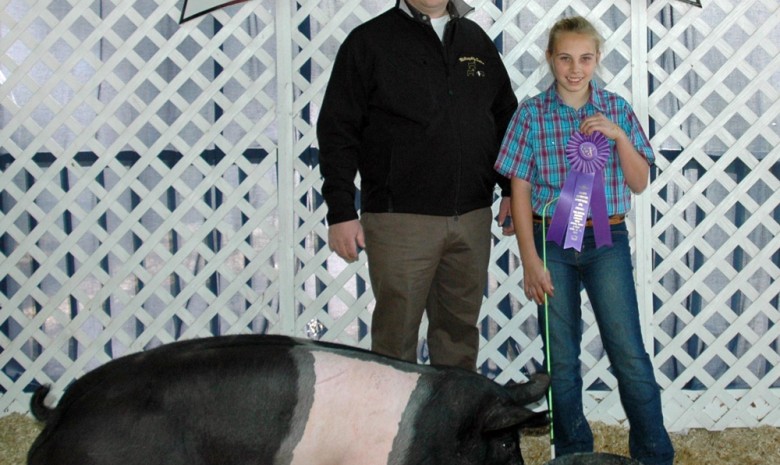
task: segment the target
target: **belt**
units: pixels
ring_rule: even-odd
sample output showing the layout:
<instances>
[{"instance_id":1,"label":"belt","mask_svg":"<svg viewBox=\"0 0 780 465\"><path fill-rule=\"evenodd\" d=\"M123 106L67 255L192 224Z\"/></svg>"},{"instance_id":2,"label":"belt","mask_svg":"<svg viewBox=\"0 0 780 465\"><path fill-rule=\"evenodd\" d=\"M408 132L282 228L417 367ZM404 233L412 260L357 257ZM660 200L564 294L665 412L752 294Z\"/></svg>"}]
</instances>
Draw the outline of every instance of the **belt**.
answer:
<instances>
[{"instance_id":1,"label":"belt","mask_svg":"<svg viewBox=\"0 0 780 465\"><path fill-rule=\"evenodd\" d=\"M625 219L625 215L621 214L613 215L608 218L610 225L614 225L622 223ZM533 222L539 224L544 221L547 225L550 223L552 218L550 217L543 218L542 216L535 214L533 216ZM586 223L586 227L593 227L592 219L589 218Z\"/></svg>"}]
</instances>

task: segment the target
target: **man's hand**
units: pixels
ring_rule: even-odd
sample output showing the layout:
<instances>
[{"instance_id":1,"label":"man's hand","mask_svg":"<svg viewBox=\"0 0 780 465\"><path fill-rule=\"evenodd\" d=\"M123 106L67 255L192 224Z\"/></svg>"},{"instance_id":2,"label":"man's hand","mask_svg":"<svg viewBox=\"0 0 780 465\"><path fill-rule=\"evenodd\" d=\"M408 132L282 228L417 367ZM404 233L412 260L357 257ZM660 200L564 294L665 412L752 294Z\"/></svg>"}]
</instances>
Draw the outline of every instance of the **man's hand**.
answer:
<instances>
[{"instance_id":1,"label":"man's hand","mask_svg":"<svg viewBox=\"0 0 780 465\"><path fill-rule=\"evenodd\" d=\"M511 215L511 204L510 197L502 197L500 203L498 215L497 220L498 226L502 228L502 234L505 236L512 236L515 232L514 226Z\"/></svg>"},{"instance_id":2,"label":"man's hand","mask_svg":"<svg viewBox=\"0 0 780 465\"><path fill-rule=\"evenodd\" d=\"M331 225L328 230L328 244L330 249L347 262L354 262L358 260L358 248L365 248L365 240L363 230L359 220L352 220L344 222L338 223Z\"/></svg>"}]
</instances>

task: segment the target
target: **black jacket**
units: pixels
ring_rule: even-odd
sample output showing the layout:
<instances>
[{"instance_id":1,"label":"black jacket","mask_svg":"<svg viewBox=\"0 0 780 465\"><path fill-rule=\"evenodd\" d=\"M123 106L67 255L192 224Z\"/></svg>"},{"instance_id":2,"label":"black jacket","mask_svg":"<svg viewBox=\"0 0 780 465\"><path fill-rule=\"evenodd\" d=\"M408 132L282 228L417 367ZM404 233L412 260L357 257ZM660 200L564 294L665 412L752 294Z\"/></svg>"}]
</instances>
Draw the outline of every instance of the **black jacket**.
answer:
<instances>
[{"instance_id":1,"label":"black jacket","mask_svg":"<svg viewBox=\"0 0 780 465\"><path fill-rule=\"evenodd\" d=\"M413 17L398 6L359 26L350 33L338 52L318 119L317 133L320 147L320 169L324 180L322 192L328 207L327 219L330 224L356 219L354 179L359 170L362 212L390 212L453 216L492 205L495 184L500 182L503 195L509 196L509 181L496 173L493 168L504 132L518 104L506 70L494 44L478 24L456 14L448 24L443 45L430 25L418 13ZM454 12L455 0L450 2L450 13Z\"/></svg>"}]
</instances>

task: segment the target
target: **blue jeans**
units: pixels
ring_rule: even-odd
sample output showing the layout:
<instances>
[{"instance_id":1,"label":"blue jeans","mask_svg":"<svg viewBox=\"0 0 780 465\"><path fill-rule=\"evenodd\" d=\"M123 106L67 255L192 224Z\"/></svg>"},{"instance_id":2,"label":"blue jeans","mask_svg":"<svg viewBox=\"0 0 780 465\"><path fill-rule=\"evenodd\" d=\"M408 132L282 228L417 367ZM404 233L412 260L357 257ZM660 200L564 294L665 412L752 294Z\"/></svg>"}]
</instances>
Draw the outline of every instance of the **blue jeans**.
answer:
<instances>
[{"instance_id":1,"label":"blue jeans","mask_svg":"<svg viewBox=\"0 0 780 465\"><path fill-rule=\"evenodd\" d=\"M549 297L548 302L554 444L557 456L580 452L593 452L593 434L583 412L583 386L580 361L582 329L580 290L584 286L591 303L602 341L618 384L620 398L630 424L629 449L632 457L646 465L673 464L674 450L663 422L660 391L655 379L652 363L643 345L628 235L625 223L611 225L613 246L596 248L592 227L587 227L581 252L571 249L563 249L553 242L547 242L547 265L554 288L554 297ZM535 240L538 253L542 257L542 226L538 223L535 227ZM538 310L543 335L545 326L545 309L543 304Z\"/></svg>"}]
</instances>

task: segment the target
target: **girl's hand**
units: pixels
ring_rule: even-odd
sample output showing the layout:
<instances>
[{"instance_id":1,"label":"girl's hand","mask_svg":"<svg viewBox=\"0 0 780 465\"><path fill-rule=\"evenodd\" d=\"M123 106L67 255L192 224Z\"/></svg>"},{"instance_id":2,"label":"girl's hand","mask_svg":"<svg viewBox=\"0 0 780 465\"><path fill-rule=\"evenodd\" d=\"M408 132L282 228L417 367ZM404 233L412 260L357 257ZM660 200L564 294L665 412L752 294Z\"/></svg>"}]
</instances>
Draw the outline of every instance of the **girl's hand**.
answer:
<instances>
[{"instance_id":1,"label":"girl's hand","mask_svg":"<svg viewBox=\"0 0 780 465\"><path fill-rule=\"evenodd\" d=\"M629 137L621 127L607 118L601 112L582 120L580 127L580 131L584 134L589 135L595 131L599 131L606 137L615 141L615 147L625 179L626 183L632 192L637 193L642 193L648 184L649 165L647 161L637 150L634 146Z\"/></svg>"},{"instance_id":2,"label":"girl's hand","mask_svg":"<svg viewBox=\"0 0 780 465\"><path fill-rule=\"evenodd\" d=\"M594 131L598 131L611 140L615 140L626 135L625 133L619 125L613 122L601 113L598 113L582 120L579 131L586 135L591 135Z\"/></svg>"},{"instance_id":3,"label":"girl's hand","mask_svg":"<svg viewBox=\"0 0 780 465\"><path fill-rule=\"evenodd\" d=\"M539 305L543 304L545 299L545 295L553 296L554 290L549 272L544 267L542 260L537 257L533 260L523 261L523 274L524 290L526 297Z\"/></svg>"}]
</instances>

